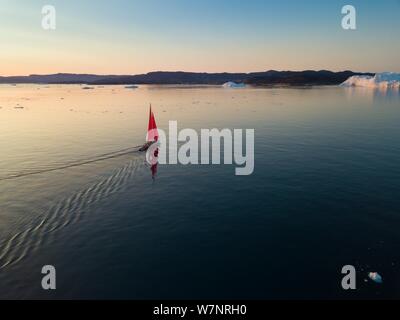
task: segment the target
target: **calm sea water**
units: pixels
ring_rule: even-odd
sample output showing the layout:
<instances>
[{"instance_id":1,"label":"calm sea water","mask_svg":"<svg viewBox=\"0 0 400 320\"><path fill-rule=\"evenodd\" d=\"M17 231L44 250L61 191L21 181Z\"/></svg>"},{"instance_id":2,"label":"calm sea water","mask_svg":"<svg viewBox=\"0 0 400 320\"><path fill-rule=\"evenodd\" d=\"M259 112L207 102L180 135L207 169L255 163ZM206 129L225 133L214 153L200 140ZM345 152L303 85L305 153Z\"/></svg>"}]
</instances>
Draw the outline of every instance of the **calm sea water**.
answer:
<instances>
[{"instance_id":1,"label":"calm sea water","mask_svg":"<svg viewBox=\"0 0 400 320\"><path fill-rule=\"evenodd\" d=\"M1 85L0 91L0 298L87 298L158 299L191 298L257 299L296 298L400 298L400 93L331 87L302 88L244 89L232 90L215 87L167 87L145 86L135 90L118 87L98 87L84 91L81 86ZM141 144L144 139L150 101L153 105L159 127L168 130L168 120L177 120L180 128L255 128L255 173L245 177L234 176L234 166L198 166L160 165L154 182L142 154L130 152L100 161L90 162L105 155ZM41 267L54 264L57 271L57 290L49 293L41 289ZM341 289L341 270L344 265L355 265L358 290L348 293ZM378 271L385 279L381 286L366 280L369 271ZM68 167L68 165L89 161L83 165Z\"/></svg>"}]
</instances>

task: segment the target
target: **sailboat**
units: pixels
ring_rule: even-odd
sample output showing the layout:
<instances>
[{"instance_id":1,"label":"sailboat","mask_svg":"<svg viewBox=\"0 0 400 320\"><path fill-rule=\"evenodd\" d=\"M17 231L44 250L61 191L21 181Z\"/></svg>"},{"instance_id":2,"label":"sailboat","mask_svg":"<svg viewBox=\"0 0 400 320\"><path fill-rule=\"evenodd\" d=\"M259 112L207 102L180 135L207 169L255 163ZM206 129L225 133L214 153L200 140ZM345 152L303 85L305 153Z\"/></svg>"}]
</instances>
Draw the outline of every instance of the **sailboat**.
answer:
<instances>
[{"instance_id":1,"label":"sailboat","mask_svg":"<svg viewBox=\"0 0 400 320\"><path fill-rule=\"evenodd\" d=\"M150 104L150 110L148 128L146 142L139 150L140 152L144 152L148 150L150 146L157 142L159 137L157 126L155 119L154 113L152 112L152 108Z\"/></svg>"}]
</instances>

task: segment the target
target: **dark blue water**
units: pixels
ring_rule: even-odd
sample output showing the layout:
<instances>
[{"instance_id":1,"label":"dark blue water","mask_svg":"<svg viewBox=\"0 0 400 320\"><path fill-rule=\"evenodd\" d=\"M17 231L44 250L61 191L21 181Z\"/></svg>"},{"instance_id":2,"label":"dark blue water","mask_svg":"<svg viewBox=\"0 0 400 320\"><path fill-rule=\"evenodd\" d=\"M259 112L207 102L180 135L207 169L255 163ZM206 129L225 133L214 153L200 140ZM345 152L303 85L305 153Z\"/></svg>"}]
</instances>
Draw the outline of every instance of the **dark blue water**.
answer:
<instances>
[{"instance_id":1,"label":"dark blue water","mask_svg":"<svg viewBox=\"0 0 400 320\"><path fill-rule=\"evenodd\" d=\"M22 212L32 203L41 208L47 218L42 226L14 243L15 253L8 253L7 258L13 262L0 270L0 298L167 299L312 299L400 298L400 125L400 97L397 93L391 94L355 92L339 88L316 88L312 89L272 89L228 94L241 101L234 106L245 112L236 116L234 112L224 113L232 104L224 106L214 88L194 93L208 101L216 101L215 108L222 108L217 119L214 114L209 126L203 126L212 111L206 106L184 120L182 126L203 127L255 128L256 132L255 155L255 173L250 176L234 176L234 166L200 166L160 165L156 181L152 180L149 168L145 167L141 155L132 154L85 167L50 173L45 177L28 177L2 186L9 192L22 192L24 184L43 188L24 203L7 203L7 211ZM57 290L49 293L42 290L40 268L48 263L57 268ZM348 293L341 288L341 270L344 265L355 265L357 272L357 290ZM27 227L40 225L42 214L28 217L23 216L12 229L24 231ZM370 271L378 271L385 278L381 286L367 280ZM27 255L16 263L25 247ZM45 191L52 189L54 194L46 196Z\"/></svg>"}]
</instances>

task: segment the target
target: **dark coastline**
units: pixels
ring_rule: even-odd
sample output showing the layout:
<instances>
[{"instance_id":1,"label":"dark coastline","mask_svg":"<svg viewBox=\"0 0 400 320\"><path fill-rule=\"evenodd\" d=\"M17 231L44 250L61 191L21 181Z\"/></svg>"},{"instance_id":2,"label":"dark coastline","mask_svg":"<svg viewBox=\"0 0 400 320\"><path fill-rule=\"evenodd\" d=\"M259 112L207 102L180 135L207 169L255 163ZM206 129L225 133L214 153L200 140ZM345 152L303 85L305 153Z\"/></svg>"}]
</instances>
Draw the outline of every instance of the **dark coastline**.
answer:
<instances>
[{"instance_id":1,"label":"dark coastline","mask_svg":"<svg viewBox=\"0 0 400 320\"><path fill-rule=\"evenodd\" d=\"M257 86L273 86L277 85L296 86L325 85L337 85L345 81L350 77L356 75L375 75L372 73L362 73L350 71L334 72L325 70L317 71L277 71L272 70L264 72L244 73L204 73L182 72L153 72L145 74L135 75L103 75L81 74L72 74L62 73L47 75L36 75L22 76L0 77L0 84L77 84L100 85L121 85L144 84L171 85L221 85L230 81Z\"/></svg>"}]
</instances>

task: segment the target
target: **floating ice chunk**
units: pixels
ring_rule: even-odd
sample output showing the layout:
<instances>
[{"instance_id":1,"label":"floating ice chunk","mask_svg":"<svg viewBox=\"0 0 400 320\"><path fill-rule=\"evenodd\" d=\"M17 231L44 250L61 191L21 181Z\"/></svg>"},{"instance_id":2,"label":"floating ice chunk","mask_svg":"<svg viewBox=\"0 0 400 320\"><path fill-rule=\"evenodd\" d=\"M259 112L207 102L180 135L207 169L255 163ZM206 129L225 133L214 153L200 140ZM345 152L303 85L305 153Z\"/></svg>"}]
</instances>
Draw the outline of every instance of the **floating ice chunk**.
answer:
<instances>
[{"instance_id":1,"label":"floating ice chunk","mask_svg":"<svg viewBox=\"0 0 400 320\"><path fill-rule=\"evenodd\" d=\"M375 272L370 272L369 275L368 275L370 279L374 281L374 282L379 284L383 283L383 279L379 273Z\"/></svg>"},{"instance_id":2,"label":"floating ice chunk","mask_svg":"<svg viewBox=\"0 0 400 320\"><path fill-rule=\"evenodd\" d=\"M228 82L222 85L224 86L222 87L227 88L244 88L246 85L243 83Z\"/></svg>"},{"instance_id":3,"label":"floating ice chunk","mask_svg":"<svg viewBox=\"0 0 400 320\"><path fill-rule=\"evenodd\" d=\"M395 73L388 72L384 73L378 73L374 76L352 76L342 84L342 86L351 87L364 87L382 89L400 89L400 73Z\"/></svg>"}]
</instances>

